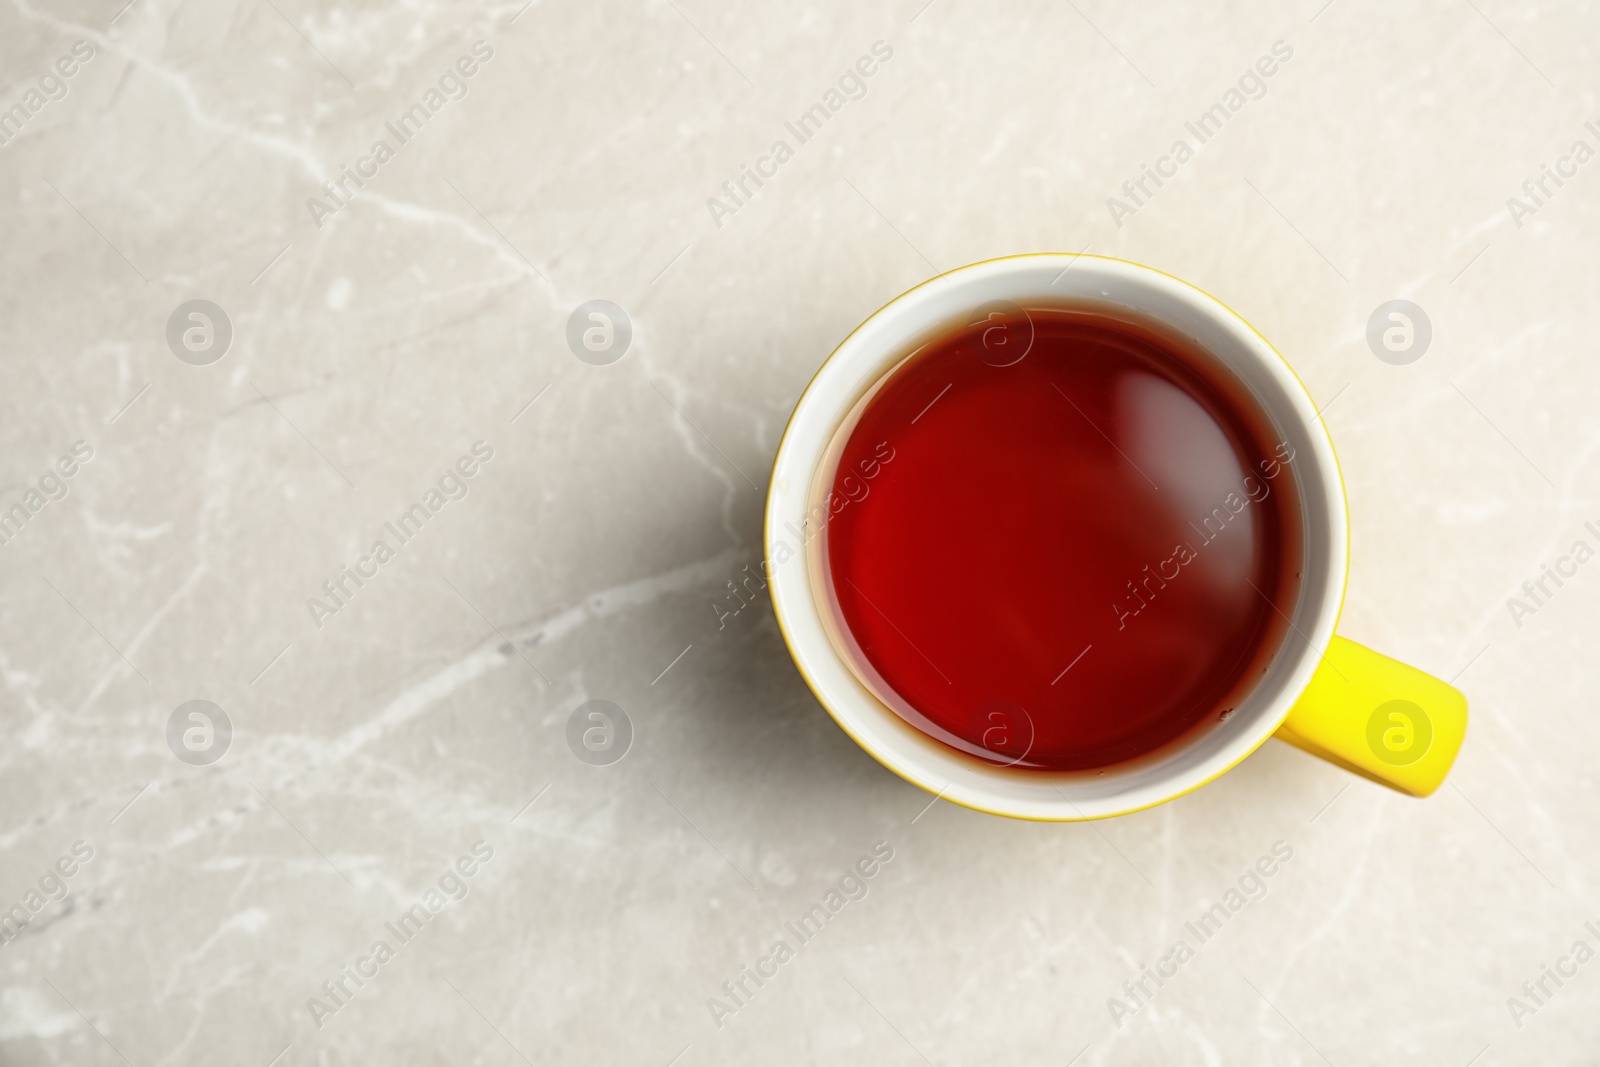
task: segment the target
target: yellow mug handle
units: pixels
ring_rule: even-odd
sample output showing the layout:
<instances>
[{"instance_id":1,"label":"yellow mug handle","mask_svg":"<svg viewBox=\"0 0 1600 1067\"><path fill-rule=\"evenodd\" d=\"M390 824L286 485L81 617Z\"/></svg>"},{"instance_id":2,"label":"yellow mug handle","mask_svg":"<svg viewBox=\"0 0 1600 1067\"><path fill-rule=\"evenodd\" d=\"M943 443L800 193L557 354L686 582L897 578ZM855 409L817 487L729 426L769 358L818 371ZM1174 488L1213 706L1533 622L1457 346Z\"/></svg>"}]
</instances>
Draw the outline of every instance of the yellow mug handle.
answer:
<instances>
[{"instance_id":1,"label":"yellow mug handle","mask_svg":"<svg viewBox=\"0 0 1600 1067\"><path fill-rule=\"evenodd\" d=\"M1342 637L1334 636L1310 683L1276 733L1277 738L1381 784L1417 797L1428 796L1442 784L1465 738L1468 705L1464 695L1448 683Z\"/></svg>"}]
</instances>

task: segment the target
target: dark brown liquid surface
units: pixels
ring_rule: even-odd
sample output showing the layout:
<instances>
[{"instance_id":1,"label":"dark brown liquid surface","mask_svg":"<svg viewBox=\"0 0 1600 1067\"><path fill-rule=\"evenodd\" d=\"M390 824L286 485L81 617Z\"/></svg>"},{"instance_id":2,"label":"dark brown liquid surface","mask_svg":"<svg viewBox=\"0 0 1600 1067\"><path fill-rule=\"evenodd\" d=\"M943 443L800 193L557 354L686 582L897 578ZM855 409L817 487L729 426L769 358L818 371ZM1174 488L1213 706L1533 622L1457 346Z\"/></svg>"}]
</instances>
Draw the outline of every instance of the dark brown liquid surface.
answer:
<instances>
[{"instance_id":1,"label":"dark brown liquid surface","mask_svg":"<svg viewBox=\"0 0 1600 1067\"><path fill-rule=\"evenodd\" d=\"M1097 768L1145 756L1222 717L1253 686L1285 635L1296 575L1299 511L1293 456L1239 386L1201 354L1118 320L1077 312L1012 308L940 336L899 366L869 399L843 447L821 545L828 582L847 645L862 675L907 721L948 744L991 762L1054 770Z\"/></svg>"}]
</instances>

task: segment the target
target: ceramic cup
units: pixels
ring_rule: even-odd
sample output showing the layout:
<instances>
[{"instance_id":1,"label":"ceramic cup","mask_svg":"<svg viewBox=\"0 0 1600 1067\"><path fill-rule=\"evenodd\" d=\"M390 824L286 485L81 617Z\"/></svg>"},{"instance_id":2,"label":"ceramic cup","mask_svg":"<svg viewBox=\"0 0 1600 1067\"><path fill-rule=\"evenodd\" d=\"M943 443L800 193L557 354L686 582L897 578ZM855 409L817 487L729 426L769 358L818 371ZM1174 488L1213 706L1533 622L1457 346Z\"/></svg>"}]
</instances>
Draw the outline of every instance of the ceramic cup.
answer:
<instances>
[{"instance_id":1,"label":"ceramic cup","mask_svg":"<svg viewBox=\"0 0 1600 1067\"><path fill-rule=\"evenodd\" d=\"M862 323L827 359L796 404L775 458L764 525L765 569L778 622L795 662L821 704L853 739L893 772L938 796L989 813L1037 820L1075 820L1116 816L1150 807L1197 789L1232 768L1273 736L1407 794L1425 797L1441 784L1465 736L1466 699L1450 685L1335 634L1347 581L1349 524L1342 478L1329 434L1308 392L1285 359L1243 319L1205 292L1150 267L1098 256L1041 253L984 261L941 274L898 297ZM920 731L888 707L859 676L838 644L821 565L820 543L842 430L862 399L923 339L995 302L1101 311L1191 338L1243 385L1294 453L1302 531L1300 581L1294 604L1277 605L1291 624L1263 677L1232 715L1169 753L1096 771L1053 772L998 765L958 751Z\"/></svg>"}]
</instances>

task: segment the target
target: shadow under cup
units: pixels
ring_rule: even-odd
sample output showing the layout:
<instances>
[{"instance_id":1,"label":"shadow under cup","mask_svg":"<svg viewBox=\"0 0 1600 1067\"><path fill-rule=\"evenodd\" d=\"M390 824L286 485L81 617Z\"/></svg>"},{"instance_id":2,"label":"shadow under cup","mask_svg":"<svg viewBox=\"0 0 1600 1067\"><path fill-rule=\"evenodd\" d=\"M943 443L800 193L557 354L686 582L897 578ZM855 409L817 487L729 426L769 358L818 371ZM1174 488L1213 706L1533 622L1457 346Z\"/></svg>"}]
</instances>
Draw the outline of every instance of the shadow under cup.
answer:
<instances>
[{"instance_id":1,"label":"shadow under cup","mask_svg":"<svg viewBox=\"0 0 1600 1067\"><path fill-rule=\"evenodd\" d=\"M1307 645L1291 620L1304 593L1308 511L1293 421L1273 417L1274 399L1222 352L1162 319L1101 300L985 301L970 312L925 329L891 351L833 431L808 490L807 570L828 642L860 685L901 720L968 762L1059 782L1149 773L1198 748L1239 714L1265 706L1253 699L1289 644Z\"/></svg>"}]
</instances>

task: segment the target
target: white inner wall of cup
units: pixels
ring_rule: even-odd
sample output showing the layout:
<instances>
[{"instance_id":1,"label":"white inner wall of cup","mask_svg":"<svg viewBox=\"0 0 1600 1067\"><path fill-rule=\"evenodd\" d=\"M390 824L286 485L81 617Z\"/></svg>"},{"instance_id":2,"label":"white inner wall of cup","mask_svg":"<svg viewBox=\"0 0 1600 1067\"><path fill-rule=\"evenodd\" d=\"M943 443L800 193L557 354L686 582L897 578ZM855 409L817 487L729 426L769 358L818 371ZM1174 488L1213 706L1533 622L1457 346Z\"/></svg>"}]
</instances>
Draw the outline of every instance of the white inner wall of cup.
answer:
<instances>
[{"instance_id":1,"label":"white inner wall of cup","mask_svg":"<svg viewBox=\"0 0 1600 1067\"><path fill-rule=\"evenodd\" d=\"M1001 814L1043 819L1075 819L1134 811L1185 793L1234 765L1271 736L1309 680L1333 633L1344 591L1347 536L1343 491L1333 450L1313 403L1289 367L1255 331L1222 305L1198 290L1150 268L1098 257L1044 254L988 261L953 271L911 290L869 318L835 350L804 393L791 419L775 462L764 532L774 606L794 657L819 700L853 738L893 771L957 803ZM1293 449L1303 531L1301 576L1295 605L1277 604L1293 623L1267 673L1229 719L1160 760L1095 774L1028 771L990 766L943 745L910 725L862 684L828 636L813 553L794 531L802 529L820 467L848 410L918 342L988 301L1005 300L1024 306L1096 306L1186 335L1232 370Z\"/></svg>"}]
</instances>

